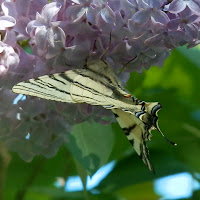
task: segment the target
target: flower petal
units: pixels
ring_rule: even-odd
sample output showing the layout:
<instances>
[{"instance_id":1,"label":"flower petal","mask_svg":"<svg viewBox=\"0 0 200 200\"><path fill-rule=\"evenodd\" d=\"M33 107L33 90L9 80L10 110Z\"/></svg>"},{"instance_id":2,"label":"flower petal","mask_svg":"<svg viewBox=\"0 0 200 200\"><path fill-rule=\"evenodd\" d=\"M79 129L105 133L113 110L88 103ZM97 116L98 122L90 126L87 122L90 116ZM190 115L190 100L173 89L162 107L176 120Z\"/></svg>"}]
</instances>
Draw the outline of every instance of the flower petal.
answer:
<instances>
[{"instance_id":1,"label":"flower petal","mask_svg":"<svg viewBox=\"0 0 200 200\"><path fill-rule=\"evenodd\" d=\"M198 30L198 26L197 26L193 24L187 24L185 27L186 32L187 36L189 36L191 39L196 40L197 39L199 34Z\"/></svg>"},{"instance_id":2,"label":"flower petal","mask_svg":"<svg viewBox=\"0 0 200 200\"><path fill-rule=\"evenodd\" d=\"M144 41L145 45L151 46L155 46L159 45L160 46L161 45L161 41L163 40L165 36L162 34L159 34L155 35L149 38Z\"/></svg>"},{"instance_id":3,"label":"flower petal","mask_svg":"<svg viewBox=\"0 0 200 200\"><path fill-rule=\"evenodd\" d=\"M167 10L171 13L172 13L176 14L179 13L185 9L186 7L186 3L182 0L173 0L169 7L169 10Z\"/></svg>"},{"instance_id":4,"label":"flower petal","mask_svg":"<svg viewBox=\"0 0 200 200\"><path fill-rule=\"evenodd\" d=\"M138 6L144 9L146 9L150 7L149 2L146 2L146 0L137 0Z\"/></svg>"},{"instance_id":5,"label":"flower petal","mask_svg":"<svg viewBox=\"0 0 200 200\"><path fill-rule=\"evenodd\" d=\"M47 38L49 46L48 44L48 51L46 55L46 58L49 59L59 54L61 54L65 47L65 37L66 39L65 32L59 27L53 27L48 30Z\"/></svg>"},{"instance_id":6,"label":"flower petal","mask_svg":"<svg viewBox=\"0 0 200 200\"><path fill-rule=\"evenodd\" d=\"M83 0L70 0L73 2L77 4L81 4Z\"/></svg>"},{"instance_id":7,"label":"flower petal","mask_svg":"<svg viewBox=\"0 0 200 200\"><path fill-rule=\"evenodd\" d=\"M14 6L19 17L20 16L27 16L28 13L27 13L29 9L31 9L29 6L31 2L32 1L22 0L18 0L14 2ZM25 8L27 9L24 9Z\"/></svg>"},{"instance_id":8,"label":"flower petal","mask_svg":"<svg viewBox=\"0 0 200 200\"><path fill-rule=\"evenodd\" d=\"M106 4L107 0L93 0L93 2L96 6L101 7Z\"/></svg>"},{"instance_id":9,"label":"flower petal","mask_svg":"<svg viewBox=\"0 0 200 200\"><path fill-rule=\"evenodd\" d=\"M89 7L86 13L86 16L87 20L93 24L95 24L96 18L97 13L96 13L94 8L90 7Z\"/></svg>"},{"instance_id":10,"label":"flower petal","mask_svg":"<svg viewBox=\"0 0 200 200\"><path fill-rule=\"evenodd\" d=\"M187 22L188 24L192 23L196 23L200 21L200 17L196 15L192 15L188 17Z\"/></svg>"},{"instance_id":11,"label":"flower petal","mask_svg":"<svg viewBox=\"0 0 200 200\"><path fill-rule=\"evenodd\" d=\"M6 1L2 3L1 7L5 15L9 15L15 18L17 18L17 13L15 9L13 7L12 3L8 1Z\"/></svg>"},{"instance_id":12,"label":"flower petal","mask_svg":"<svg viewBox=\"0 0 200 200\"><path fill-rule=\"evenodd\" d=\"M9 27L13 27L16 23L16 21L13 17L9 16L1 16L0 19L0 30L4 30Z\"/></svg>"},{"instance_id":13,"label":"flower petal","mask_svg":"<svg viewBox=\"0 0 200 200\"><path fill-rule=\"evenodd\" d=\"M82 41L84 40L80 41L82 40L77 40L75 45L70 47L67 47L64 53L64 56L66 60L66 63L69 63L71 65L79 65L79 66L84 64L85 62L86 57L87 57L89 52L90 46L91 45L89 40L86 40Z\"/></svg>"},{"instance_id":14,"label":"flower petal","mask_svg":"<svg viewBox=\"0 0 200 200\"><path fill-rule=\"evenodd\" d=\"M180 19L174 19L170 20L167 24L167 28L171 30L177 30L182 20Z\"/></svg>"},{"instance_id":15,"label":"flower petal","mask_svg":"<svg viewBox=\"0 0 200 200\"><path fill-rule=\"evenodd\" d=\"M141 25L145 23L150 19L151 9L145 9L147 10L142 10L137 12L132 16L132 20L136 23L140 24Z\"/></svg>"},{"instance_id":16,"label":"flower petal","mask_svg":"<svg viewBox=\"0 0 200 200\"><path fill-rule=\"evenodd\" d=\"M87 12L88 8L89 7L84 7L81 5L74 5L76 6L71 6L67 8L66 13L67 18L71 21L69 22L76 22L81 19L86 12Z\"/></svg>"},{"instance_id":17,"label":"flower petal","mask_svg":"<svg viewBox=\"0 0 200 200\"><path fill-rule=\"evenodd\" d=\"M35 20L31 21L27 24L26 31L29 35L30 33L32 38L33 37L32 33L31 33L33 29L33 26L35 22Z\"/></svg>"},{"instance_id":18,"label":"flower petal","mask_svg":"<svg viewBox=\"0 0 200 200\"><path fill-rule=\"evenodd\" d=\"M3 42L4 42L8 45L13 46L11 47L15 48L17 43L16 32L13 30L9 31L7 31L5 36L3 40Z\"/></svg>"},{"instance_id":19,"label":"flower petal","mask_svg":"<svg viewBox=\"0 0 200 200\"><path fill-rule=\"evenodd\" d=\"M200 16L200 1L198 0L189 0L191 1L187 3L189 4L187 4L191 11L197 15Z\"/></svg>"},{"instance_id":20,"label":"flower petal","mask_svg":"<svg viewBox=\"0 0 200 200\"><path fill-rule=\"evenodd\" d=\"M149 4L151 8L158 9L158 11L161 7L166 1L167 0L150 0Z\"/></svg>"},{"instance_id":21,"label":"flower petal","mask_svg":"<svg viewBox=\"0 0 200 200\"><path fill-rule=\"evenodd\" d=\"M138 8L138 7L137 3L132 1L133 2L131 2L127 0L124 0L120 2L121 4L122 9L126 11L128 11L132 13L136 13L135 12Z\"/></svg>"},{"instance_id":22,"label":"flower petal","mask_svg":"<svg viewBox=\"0 0 200 200\"><path fill-rule=\"evenodd\" d=\"M165 25L168 21L169 23L169 18L167 14L162 11L156 10L155 9L152 11L152 15L151 13L153 20L154 18L155 22L159 22Z\"/></svg>"},{"instance_id":23,"label":"flower petal","mask_svg":"<svg viewBox=\"0 0 200 200\"><path fill-rule=\"evenodd\" d=\"M38 51L42 50L42 51L46 49L47 41L47 29L44 27L40 27L42 28L36 29L35 41L38 48ZM38 54L42 55L41 53Z\"/></svg>"},{"instance_id":24,"label":"flower petal","mask_svg":"<svg viewBox=\"0 0 200 200\"><path fill-rule=\"evenodd\" d=\"M59 11L61 8L61 4L55 2L51 2L53 3L46 4L43 9L42 12L42 14L41 14L44 19L45 19L46 23L49 23L52 19L52 18L56 16L56 15Z\"/></svg>"},{"instance_id":25,"label":"flower petal","mask_svg":"<svg viewBox=\"0 0 200 200\"><path fill-rule=\"evenodd\" d=\"M110 24L114 24L116 20L115 14L111 8L107 5L106 4L105 9L104 7L101 11L101 16L105 22Z\"/></svg>"}]
</instances>

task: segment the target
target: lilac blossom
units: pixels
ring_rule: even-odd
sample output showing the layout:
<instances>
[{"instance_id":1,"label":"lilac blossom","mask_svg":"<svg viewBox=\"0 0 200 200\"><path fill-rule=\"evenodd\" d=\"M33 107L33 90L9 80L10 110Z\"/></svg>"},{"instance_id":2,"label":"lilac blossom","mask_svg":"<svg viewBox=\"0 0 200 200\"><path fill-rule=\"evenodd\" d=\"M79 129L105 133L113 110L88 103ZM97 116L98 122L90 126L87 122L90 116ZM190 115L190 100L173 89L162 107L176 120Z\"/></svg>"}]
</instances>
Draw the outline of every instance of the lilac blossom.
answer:
<instances>
[{"instance_id":1,"label":"lilac blossom","mask_svg":"<svg viewBox=\"0 0 200 200\"><path fill-rule=\"evenodd\" d=\"M175 48L184 45L190 48L199 44L200 16L200 0L173 0L173 1L161 0L53 0L49 3L45 0L1 0L0 25L1 38L0 45L0 121L1 130L0 137L7 145L12 150L18 152L21 157L27 161L31 161L35 155L41 154L47 157L55 155L60 146L67 141L67 133L71 130L71 126L86 120L94 120L101 123L111 123L113 119L109 111L99 107L95 107L85 104L78 105L74 104L67 104L51 102L30 97L27 97L24 101L20 100L15 104L12 103L17 96L11 92L12 86L18 82L41 75L53 73L84 66L88 58L92 57L96 59L108 49L104 55L104 59L108 61L116 73L125 66L121 77L123 82L126 82L131 71L136 71L142 73L143 69L148 69L154 65L162 66L166 58L170 55L170 51ZM105 117L110 117L110 120L104 120ZM28 133L30 138L26 139Z\"/></svg>"},{"instance_id":2,"label":"lilac blossom","mask_svg":"<svg viewBox=\"0 0 200 200\"><path fill-rule=\"evenodd\" d=\"M185 10L188 7L194 14L199 15L200 15L199 10L200 12L200 4L199 0L173 0L169 7L169 12L176 14L181 12Z\"/></svg>"},{"instance_id":3,"label":"lilac blossom","mask_svg":"<svg viewBox=\"0 0 200 200\"><path fill-rule=\"evenodd\" d=\"M10 85L8 77L10 73L15 70L18 66L19 62L20 61L19 56L11 46L9 46L1 41L0 42L0 79L1 87L11 88L12 82L11 85Z\"/></svg>"},{"instance_id":4,"label":"lilac blossom","mask_svg":"<svg viewBox=\"0 0 200 200\"><path fill-rule=\"evenodd\" d=\"M8 28L13 27L16 23L15 19L13 17L9 16L1 16L0 19L0 30L6 30Z\"/></svg>"},{"instance_id":5,"label":"lilac blossom","mask_svg":"<svg viewBox=\"0 0 200 200\"><path fill-rule=\"evenodd\" d=\"M80 20L85 16L88 21L92 23L96 23L95 22L94 20L96 15L95 14L94 9L95 8L91 7L92 0L72 0L73 4L74 3L78 5L69 6L66 10L66 15L69 21L74 22L76 22Z\"/></svg>"}]
</instances>

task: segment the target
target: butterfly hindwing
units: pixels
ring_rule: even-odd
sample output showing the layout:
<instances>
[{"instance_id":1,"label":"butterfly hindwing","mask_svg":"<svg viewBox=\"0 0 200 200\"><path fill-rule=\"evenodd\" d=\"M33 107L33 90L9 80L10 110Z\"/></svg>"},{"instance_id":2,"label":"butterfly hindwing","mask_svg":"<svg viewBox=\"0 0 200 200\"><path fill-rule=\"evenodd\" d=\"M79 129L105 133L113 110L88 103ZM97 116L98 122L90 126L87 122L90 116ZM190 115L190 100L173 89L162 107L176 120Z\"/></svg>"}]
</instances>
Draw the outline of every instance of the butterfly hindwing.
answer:
<instances>
[{"instance_id":1,"label":"butterfly hindwing","mask_svg":"<svg viewBox=\"0 0 200 200\"><path fill-rule=\"evenodd\" d=\"M143 122L133 114L129 113L119 109L114 109L112 110L120 126L124 132L127 138L134 148L137 153L152 172L154 172L154 170L150 161L149 157L149 153L148 149L146 145L146 140L149 140L144 136L148 134L145 129L145 126Z\"/></svg>"}]
</instances>

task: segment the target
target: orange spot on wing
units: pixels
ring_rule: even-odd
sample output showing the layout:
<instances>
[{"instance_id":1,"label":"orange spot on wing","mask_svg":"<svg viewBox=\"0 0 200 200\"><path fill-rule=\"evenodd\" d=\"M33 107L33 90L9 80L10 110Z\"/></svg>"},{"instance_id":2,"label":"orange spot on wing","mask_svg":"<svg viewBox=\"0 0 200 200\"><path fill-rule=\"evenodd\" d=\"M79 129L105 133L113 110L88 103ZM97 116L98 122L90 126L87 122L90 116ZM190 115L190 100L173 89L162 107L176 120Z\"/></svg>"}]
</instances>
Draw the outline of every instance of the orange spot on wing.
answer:
<instances>
[{"instance_id":1,"label":"orange spot on wing","mask_svg":"<svg viewBox=\"0 0 200 200\"><path fill-rule=\"evenodd\" d=\"M131 95L129 94L124 96L127 98L131 97Z\"/></svg>"}]
</instances>

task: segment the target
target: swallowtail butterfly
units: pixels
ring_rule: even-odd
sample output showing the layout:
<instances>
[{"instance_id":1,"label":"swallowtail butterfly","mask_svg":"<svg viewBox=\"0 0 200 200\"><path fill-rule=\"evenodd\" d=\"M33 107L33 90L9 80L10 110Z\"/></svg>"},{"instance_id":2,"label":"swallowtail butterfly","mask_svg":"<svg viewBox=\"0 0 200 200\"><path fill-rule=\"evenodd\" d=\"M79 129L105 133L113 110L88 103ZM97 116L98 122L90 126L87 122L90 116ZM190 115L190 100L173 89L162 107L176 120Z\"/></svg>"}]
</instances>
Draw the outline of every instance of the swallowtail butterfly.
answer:
<instances>
[{"instance_id":1,"label":"swallowtail butterfly","mask_svg":"<svg viewBox=\"0 0 200 200\"><path fill-rule=\"evenodd\" d=\"M45 99L70 103L84 103L102 106L106 109L110 109L114 114L119 124L137 153L150 170L155 172L149 159L149 153L146 145L146 141L149 141L151 136L151 130L156 129L163 135L158 126L158 118L157 113L161 108L161 104L153 102L149 103L137 99L131 95L123 88L121 83L109 64L101 59L94 61L88 61L87 66L83 69L79 69L69 70L65 72L42 76L37 78L18 83L12 89L13 92L38 97ZM168 141L174 145L175 143Z\"/></svg>"}]
</instances>

